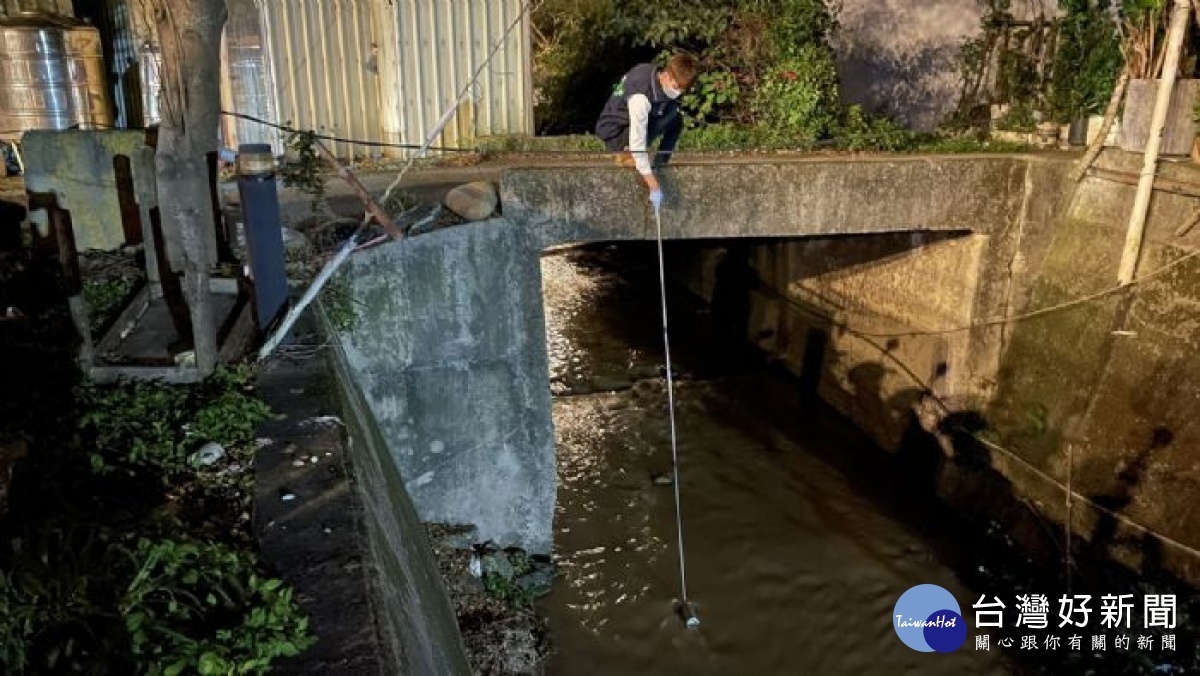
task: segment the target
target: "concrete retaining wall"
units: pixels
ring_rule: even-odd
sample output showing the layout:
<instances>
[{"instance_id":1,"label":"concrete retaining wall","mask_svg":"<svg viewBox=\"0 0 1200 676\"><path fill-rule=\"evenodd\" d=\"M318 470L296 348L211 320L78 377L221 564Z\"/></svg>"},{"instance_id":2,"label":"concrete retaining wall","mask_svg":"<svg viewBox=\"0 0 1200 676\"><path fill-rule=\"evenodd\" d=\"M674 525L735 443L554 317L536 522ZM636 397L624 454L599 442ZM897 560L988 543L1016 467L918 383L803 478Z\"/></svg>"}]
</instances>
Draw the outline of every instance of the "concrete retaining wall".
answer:
<instances>
[{"instance_id":1,"label":"concrete retaining wall","mask_svg":"<svg viewBox=\"0 0 1200 676\"><path fill-rule=\"evenodd\" d=\"M989 321L1051 307L1113 288L1135 187L1091 177L1076 188L1067 178L1070 161L1034 158L1026 165L1021 190L1005 224L986 233L954 238L931 233L759 244L742 254L756 281L745 308L747 336L799 374L827 400L869 432L887 450L899 450L921 422L933 429L939 419L982 431L987 444L942 437L948 461L942 471L940 488L950 502L969 511L992 503L982 494L983 479L998 475L1020 502L1036 505L1043 515L1066 524L1067 483L1075 497L1071 523L1079 538L1135 567L1162 567L1200 581L1200 523L1187 507L1200 495L1200 477L1192 457L1200 442L1200 290L1200 258L1193 258L1131 289L1019 321L978 326ZM1181 238L1172 233L1196 214L1200 199L1155 192L1140 274L1147 274L1200 249L1200 227ZM697 252L683 277L700 295L721 302L721 264L731 249L726 245ZM1140 158L1111 150L1100 161L1102 167L1136 173ZM1166 177L1200 183L1200 171L1186 164L1164 165ZM929 391L950 408L948 417L922 398Z\"/></svg>"},{"instance_id":2,"label":"concrete retaining wall","mask_svg":"<svg viewBox=\"0 0 1200 676\"><path fill-rule=\"evenodd\" d=\"M334 373L342 402L343 418L347 426L349 450L364 512L364 519L374 571L371 576L377 615L381 623L381 637L389 654L390 673L413 674L471 674L457 625L457 621L421 523L404 488L404 483L392 460L387 444L370 413L370 407L356 381L358 377L344 351L335 343L331 351Z\"/></svg>"},{"instance_id":3,"label":"concrete retaining wall","mask_svg":"<svg viewBox=\"0 0 1200 676\"><path fill-rule=\"evenodd\" d=\"M538 248L527 231L501 219L447 229L372 249L352 257L345 275L358 317L354 329L340 337L349 368L388 447L388 459L403 480L421 521L477 526L479 539L547 555L551 550L556 474Z\"/></svg>"}]
</instances>

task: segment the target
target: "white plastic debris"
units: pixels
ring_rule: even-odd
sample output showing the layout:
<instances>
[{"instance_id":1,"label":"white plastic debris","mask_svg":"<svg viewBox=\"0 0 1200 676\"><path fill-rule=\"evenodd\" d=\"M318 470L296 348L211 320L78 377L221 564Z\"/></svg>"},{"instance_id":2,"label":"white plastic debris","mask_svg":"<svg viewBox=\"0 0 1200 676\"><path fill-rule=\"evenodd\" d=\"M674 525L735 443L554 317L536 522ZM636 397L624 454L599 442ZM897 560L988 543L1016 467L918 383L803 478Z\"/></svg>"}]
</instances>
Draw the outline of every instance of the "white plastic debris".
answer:
<instances>
[{"instance_id":1,"label":"white plastic debris","mask_svg":"<svg viewBox=\"0 0 1200 676\"><path fill-rule=\"evenodd\" d=\"M326 415L324 416L317 416L306 420L302 422L302 425L307 426L321 426L344 425L338 416L330 415Z\"/></svg>"},{"instance_id":2,"label":"white plastic debris","mask_svg":"<svg viewBox=\"0 0 1200 676\"><path fill-rule=\"evenodd\" d=\"M190 457L192 463L201 466L209 466L217 462L226 455L226 451L221 445L214 442L208 442Z\"/></svg>"},{"instance_id":3,"label":"white plastic debris","mask_svg":"<svg viewBox=\"0 0 1200 676\"><path fill-rule=\"evenodd\" d=\"M291 501L295 499L296 495L292 493L288 492L281 495L281 501Z\"/></svg>"},{"instance_id":4,"label":"white plastic debris","mask_svg":"<svg viewBox=\"0 0 1200 676\"><path fill-rule=\"evenodd\" d=\"M482 561L478 555L472 554L469 564L469 571L472 576L476 578L482 577L483 571Z\"/></svg>"}]
</instances>

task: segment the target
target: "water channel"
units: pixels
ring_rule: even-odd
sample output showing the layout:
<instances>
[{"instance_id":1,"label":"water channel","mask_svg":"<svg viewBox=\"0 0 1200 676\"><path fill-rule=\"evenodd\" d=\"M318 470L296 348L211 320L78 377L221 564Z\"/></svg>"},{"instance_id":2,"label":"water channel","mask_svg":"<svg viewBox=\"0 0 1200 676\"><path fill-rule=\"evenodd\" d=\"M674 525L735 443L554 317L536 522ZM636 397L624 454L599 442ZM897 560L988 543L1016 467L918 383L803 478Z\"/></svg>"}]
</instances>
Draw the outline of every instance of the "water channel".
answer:
<instances>
[{"instance_id":1,"label":"water channel","mask_svg":"<svg viewBox=\"0 0 1200 676\"><path fill-rule=\"evenodd\" d=\"M951 591L968 612L980 592L961 582L947 562L971 555L955 551L954 532L938 527L945 510L893 470L855 429L819 404L801 396L793 379L716 338L709 311L683 292L670 295L672 354L678 376L676 396L688 589L702 621L700 630L688 631L672 608L680 590L673 495L663 480L671 471L654 245L624 244L549 252L542 261L559 467L555 556L564 574L544 603L556 649L548 673L559 675L622 674L1016 674L1001 651L976 651L971 644L952 654L918 653L903 645L891 628L891 614L899 595L914 585L933 582Z\"/></svg>"}]
</instances>

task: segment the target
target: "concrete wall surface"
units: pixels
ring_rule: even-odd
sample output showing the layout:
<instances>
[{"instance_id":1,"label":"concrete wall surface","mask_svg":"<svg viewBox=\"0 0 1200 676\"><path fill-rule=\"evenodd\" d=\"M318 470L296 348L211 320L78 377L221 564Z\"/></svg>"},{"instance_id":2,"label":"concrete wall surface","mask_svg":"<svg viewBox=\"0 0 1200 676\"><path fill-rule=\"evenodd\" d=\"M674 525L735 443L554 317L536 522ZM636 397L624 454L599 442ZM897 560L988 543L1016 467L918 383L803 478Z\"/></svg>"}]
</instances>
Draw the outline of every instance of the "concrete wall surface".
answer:
<instances>
[{"instance_id":1,"label":"concrete wall surface","mask_svg":"<svg viewBox=\"0 0 1200 676\"><path fill-rule=\"evenodd\" d=\"M977 511L995 507L996 488L1028 518L1028 504L1062 525L1070 522L1079 540L1141 570L1161 568L1200 581L1200 522L1188 507L1200 497L1200 472L1193 456L1200 438L1200 276L1200 228L1175 235L1200 209L1200 198L1157 191L1153 197L1137 284L1116 292L1116 275L1136 187L1093 176L1077 185L1068 179L1072 161L1050 157L1029 159L1008 222L986 234L913 233L751 244L745 252L728 242L698 250L681 276L702 296L715 298L723 260L738 255L753 272L746 321L747 337L801 375L801 380L867 431L887 451L900 451L923 429L937 430L947 461L939 472L939 489L954 506ZM1109 149L1096 166L1136 178L1141 157ZM1200 167L1170 162L1160 169L1164 177L1200 185ZM1032 540L1045 539L1045 525L1033 519L1022 532ZM1075 497L1069 519L1066 510L1068 492Z\"/></svg>"},{"instance_id":2,"label":"concrete wall surface","mask_svg":"<svg viewBox=\"0 0 1200 676\"><path fill-rule=\"evenodd\" d=\"M345 273L358 316L354 328L340 337L353 376L386 442L390 455L422 522L476 525L480 539L547 555L551 550L556 471L538 249L527 231L500 219L436 231L432 234L371 249L352 258Z\"/></svg>"},{"instance_id":3,"label":"concrete wall surface","mask_svg":"<svg viewBox=\"0 0 1200 676\"><path fill-rule=\"evenodd\" d=\"M933 0L918 2L911 0L843 0L839 15L840 29L833 37L843 100L847 103L860 104L868 111L885 113L913 128L931 130L955 109L961 92L961 77L958 60L961 43L979 33L984 4L973 0Z\"/></svg>"},{"instance_id":4,"label":"concrete wall surface","mask_svg":"<svg viewBox=\"0 0 1200 676\"><path fill-rule=\"evenodd\" d=\"M786 237L893 232L917 230L991 232L1005 228L1023 193L1026 160L1017 156L983 155L893 156L772 160L753 158L722 162L675 163L659 177L664 189L663 234L668 239L751 237ZM535 230L543 247L559 243L653 238L656 227L638 175L626 168L607 166L566 170L562 167L535 167L506 169L501 182L502 212L510 222Z\"/></svg>"},{"instance_id":5,"label":"concrete wall surface","mask_svg":"<svg viewBox=\"0 0 1200 676\"><path fill-rule=\"evenodd\" d=\"M355 478L363 507L365 527L374 569L371 575L375 606L392 667L387 673L467 675L472 673L465 654L454 611L444 586L422 525L407 494L388 447L370 413L370 407L356 381L358 377L344 351L335 343L331 352L331 360L343 408Z\"/></svg>"},{"instance_id":6,"label":"concrete wall surface","mask_svg":"<svg viewBox=\"0 0 1200 676\"><path fill-rule=\"evenodd\" d=\"M35 131L26 133L22 139L22 152L26 167L24 178L27 190L34 192L51 192L57 194L59 206L70 212L77 248L82 251L91 249L114 250L125 244L113 157L122 156L129 158L134 186L143 224L149 224L149 208L156 205L154 153L145 143L145 134L140 131ZM39 225L45 224L44 210L30 214L30 219ZM178 241L172 233L166 232L169 241Z\"/></svg>"}]
</instances>

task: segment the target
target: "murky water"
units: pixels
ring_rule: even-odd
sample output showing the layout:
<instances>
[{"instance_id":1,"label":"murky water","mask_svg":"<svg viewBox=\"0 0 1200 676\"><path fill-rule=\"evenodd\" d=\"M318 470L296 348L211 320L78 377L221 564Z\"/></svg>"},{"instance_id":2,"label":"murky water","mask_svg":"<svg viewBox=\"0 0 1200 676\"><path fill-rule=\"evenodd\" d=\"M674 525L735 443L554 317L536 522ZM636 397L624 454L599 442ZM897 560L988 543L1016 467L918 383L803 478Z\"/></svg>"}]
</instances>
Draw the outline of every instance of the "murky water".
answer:
<instances>
[{"instance_id":1,"label":"murky water","mask_svg":"<svg viewBox=\"0 0 1200 676\"><path fill-rule=\"evenodd\" d=\"M654 248L625 244L619 249L573 250L546 255L543 268L560 481L556 522L556 557L564 572L555 592L544 601L557 651L550 664L551 674L1010 674L1001 654L964 648L952 654L921 654L904 646L890 627L897 597L914 585L931 582L947 588L965 605L976 597L942 562L950 535L937 531L938 509L927 501L908 502L904 476L853 468L870 461L861 437L845 423L798 395L796 385L771 369L734 356L711 337L705 312L685 297L671 297L672 354L679 377L676 394L688 592L703 622L700 630L687 630L672 609L680 587L672 487L655 483L655 475L670 476L671 464L665 393L659 373L663 358Z\"/></svg>"}]
</instances>

